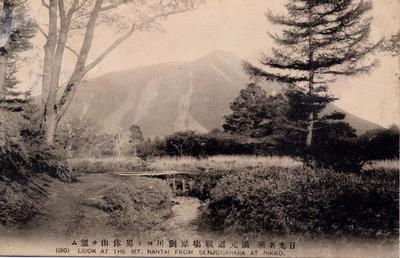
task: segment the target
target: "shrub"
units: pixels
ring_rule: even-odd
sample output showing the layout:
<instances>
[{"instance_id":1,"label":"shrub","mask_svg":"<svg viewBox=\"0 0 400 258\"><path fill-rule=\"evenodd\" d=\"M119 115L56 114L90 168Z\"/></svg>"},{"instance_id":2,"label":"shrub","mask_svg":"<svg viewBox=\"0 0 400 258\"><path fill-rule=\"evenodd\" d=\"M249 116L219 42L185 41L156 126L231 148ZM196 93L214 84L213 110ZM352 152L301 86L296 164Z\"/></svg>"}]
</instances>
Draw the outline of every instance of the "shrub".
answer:
<instances>
[{"instance_id":1,"label":"shrub","mask_svg":"<svg viewBox=\"0 0 400 258\"><path fill-rule=\"evenodd\" d=\"M48 182L50 177L67 181L71 181L70 171L65 161L65 157L62 152L58 152L42 143L37 137L24 135L24 130L23 126L26 121L17 113L0 111L0 224L22 224L27 222L31 217L40 212L42 202L46 200L46 195L45 186Z\"/></svg>"},{"instance_id":2,"label":"shrub","mask_svg":"<svg viewBox=\"0 0 400 258\"><path fill-rule=\"evenodd\" d=\"M398 158L399 152L399 133L398 128L394 127L387 129L379 129L370 131L357 138L354 130L345 123L340 122L338 123L333 123L328 126L322 127L316 130L316 136L311 150L312 156L315 160L317 166L324 168L332 168L339 171L360 171L365 163L370 161L377 160L394 159Z\"/></svg>"},{"instance_id":3,"label":"shrub","mask_svg":"<svg viewBox=\"0 0 400 258\"><path fill-rule=\"evenodd\" d=\"M266 170L246 171L225 175L210 192L210 198L202 219L215 230L242 232L257 232L283 234L292 233L313 236L348 236L381 237L396 236L398 232L399 222L398 223L399 207L398 203L399 185L398 172L389 172L383 177L376 171L363 174L346 174L335 172L331 170L320 170L316 172L309 169L299 168L270 168Z\"/></svg>"},{"instance_id":4,"label":"shrub","mask_svg":"<svg viewBox=\"0 0 400 258\"><path fill-rule=\"evenodd\" d=\"M358 142L361 148L361 152L363 157L363 160L368 161L374 160L399 159L399 128L394 126L388 129L379 129L375 130L367 131L364 135L360 136Z\"/></svg>"},{"instance_id":5,"label":"shrub","mask_svg":"<svg viewBox=\"0 0 400 258\"><path fill-rule=\"evenodd\" d=\"M166 182L157 179L135 178L135 180L128 180L123 183L103 189L101 195L103 196L102 201L97 203L97 207L108 213L109 213L109 223L114 226L122 230L134 230L138 232L143 232L152 229L165 220L165 218L171 215L172 199L172 191Z\"/></svg>"},{"instance_id":6,"label":"shrub","mask_svg":"<svg viewBox=\"0 0 400 258\"><path fill-rule=\"evenodd\" d=\"M216 187L219 181L225 175L229 173L230 172L220 171L205 171L199 174L196 174L193 179L193 184L188 195L196 197L203 201L210 199L211 195L210 193L212 189Z\"/></svg>"},{"instance_id":7,"label":"shrub","mask_svg":"<svg viewBox=\"0 0 400 258\"><path fill-rule=\"evenodd\" d=\"M137 146L137 156L142 159L147 160L147 159L166 155L164 150L165 148L165 142L163 141L158 138L153 139L155 140L147 139L141 143Z\"/></svg>"}]
</instances>

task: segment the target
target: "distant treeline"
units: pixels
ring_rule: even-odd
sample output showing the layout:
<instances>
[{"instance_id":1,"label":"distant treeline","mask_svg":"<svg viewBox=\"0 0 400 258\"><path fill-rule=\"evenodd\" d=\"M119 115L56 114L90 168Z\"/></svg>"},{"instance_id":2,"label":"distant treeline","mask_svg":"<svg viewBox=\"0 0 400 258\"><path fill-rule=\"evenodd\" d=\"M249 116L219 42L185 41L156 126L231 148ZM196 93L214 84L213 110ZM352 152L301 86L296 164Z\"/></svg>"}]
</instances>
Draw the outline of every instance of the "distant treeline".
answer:
<instances>
[{"instance_id":1,"label":"distant treeline","mask_svg":"<svg viewBox=\"0 0 400 258\"><path fill-rule=\"evenodd\" d=\"M241 135L229 134L219 130L214 130L206 134L202 134L191 131L180 132L174 133L162 139L157 138L152 140L148 139L142 142L137 148L137 155L142 158L146 159L158 156L188 156L203 157L215 155L273 155L298 157L305 148L302 140L295 141L285 138L270 137L261 139L256 139L245 137ZM399 142L399 129L394 126L388 129L378 129L369 131L360 136L356 136L352 130L352 133L344 136L342 132L338 133L339 130L348 129L346 124L338 123L322 126L315 131L315 138L311 150L317 166L322 167L329 167L341 170L357 170L363 166L366 162L374 160L394 159L398 158Z\"/></svg>"}]
</instances>

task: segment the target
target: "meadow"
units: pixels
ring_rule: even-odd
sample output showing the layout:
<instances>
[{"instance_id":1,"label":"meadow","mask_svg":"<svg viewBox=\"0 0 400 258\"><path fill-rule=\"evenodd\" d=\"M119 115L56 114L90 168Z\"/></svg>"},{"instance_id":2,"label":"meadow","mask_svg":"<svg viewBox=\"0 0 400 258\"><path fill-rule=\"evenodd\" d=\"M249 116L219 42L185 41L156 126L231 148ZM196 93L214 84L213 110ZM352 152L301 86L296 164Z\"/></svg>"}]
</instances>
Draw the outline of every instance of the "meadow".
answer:
<instances>
[{"instance_id":1,"label":"meadow","mask_svg":"<svg viewBox=\"0 0 400 258\"><path fill-rule=\"evenodd\" d=\"M122 172L162 171L177 171L194 172L214 170L217 171L224 171L245 169L277 167L288 168L294 168L303 166L302 161L286 156L267 156L245 155L217 155L203 158L197 158L189 156L168 156L158 157L144 161L142 159L125 156L117 157L91 158L75 158L67 160L69 164L76 172L93 173ZM363 171L374 170L399 170L399 160L376 160L378 161L369 162L364 165Z\"/></svg>"}]
</instances>

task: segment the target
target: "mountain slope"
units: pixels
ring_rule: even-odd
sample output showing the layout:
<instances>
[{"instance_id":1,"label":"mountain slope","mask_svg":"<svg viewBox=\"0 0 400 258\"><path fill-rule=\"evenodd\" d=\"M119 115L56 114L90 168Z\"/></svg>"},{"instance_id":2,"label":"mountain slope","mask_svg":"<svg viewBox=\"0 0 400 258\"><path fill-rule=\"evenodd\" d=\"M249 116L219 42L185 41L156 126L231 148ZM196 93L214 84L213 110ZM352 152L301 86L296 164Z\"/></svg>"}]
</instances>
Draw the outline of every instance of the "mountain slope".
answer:
<instances>
[{"instance_id":1,"label":"mountain slope","mask_svg":"<svg viewBox=\"0 0 400 258\"><path fill-rule=\"evenodd\" d=\"M115 132L121 130L126 131L132 123L140 126L145 136L150 137L167 135L175 131L194 130L201 132L206 132L212 129L221 127L224 121L224 116L230 113L229 105L249 81L241 67L241 60L230 52L216 50L195 61L158 64L129 70L110 73L87 81L80 87L69 111L68 115L82 120L86 120L95 125L99 132ZM347 115L347 119L360 133L379 126L345 112ZM278 85L272 83L265 86L270 93L280 90ZM333 105L331 108L342 111Z\"/></svg>"}]
</instances>

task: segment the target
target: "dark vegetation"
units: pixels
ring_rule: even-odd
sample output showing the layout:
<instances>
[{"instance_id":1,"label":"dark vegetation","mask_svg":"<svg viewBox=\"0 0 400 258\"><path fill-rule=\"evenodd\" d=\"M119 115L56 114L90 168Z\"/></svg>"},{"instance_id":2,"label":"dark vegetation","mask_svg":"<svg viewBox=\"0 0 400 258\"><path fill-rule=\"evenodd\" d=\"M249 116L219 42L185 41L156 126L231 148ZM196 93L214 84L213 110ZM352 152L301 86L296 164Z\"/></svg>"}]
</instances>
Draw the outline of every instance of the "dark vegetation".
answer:
<instances>
[{"instance_id":1,"label":"dark vegetation","mask_svg":"<svg viewBox=\"0 0 400 258\"><path fill-rule=\"evenodd\" d=\"M379 238L398 237L399 219L399 185L398 170L373 171L345 174L331 170L316 170L301 168L273 168L265 169L259 168L246 171L236 171L227 173L223 176L217 174L214 178L208 177L197 184L198 190L191 193L207 200L202 217L204 226L219 231L249 233L271 233L279 235L290 234L296 234L311 237L360 237Z\"/></svg>"},{"instance_id":2,"label":"dark vegetation","mask_svg":"<svg viewBox=\"0 0 400 258\"><path fill-rule=\"evenodd\" d=\"M31 121L27 120L19 113L9 112L0 110L0 208L0 224L25 224L33 215L40 213L41 204L46 200L46 186L51 180L56 179L67 181L72 180L66 161L65 157L62 152L58 152L42 143L30 130Z\"/></svg>"},{"instance_id":3,"label":"dark vegetation","mask_svg":"<svg viewBox=\"0 0 400 258\"><path fill-rule=\"evenodd\" d=\"M289 156L299 159L300 152L304 151L304 144L296 138L293 132L288 132L288 135L284 136L274 135L267 139L256 139L247 137L242 135L230 134L216 130L206 134L200 134L193 131L179 132L168 136L164 139L147 140L138 146L137 155L144 159L149 159L161 156L193 156L198 158L216 155L266 155ZM355 131L349 124L342 122L337 122L333 123L325 123L317 124L315 131L314 143L309 150L318 168L332 168L339 171L360 171L365 163L376 160L394 159L398 159L399 141L399 129L394 126L388 129L378 129L367 132L361 136L357 136Z\"/></svg>"}]
</instances>

